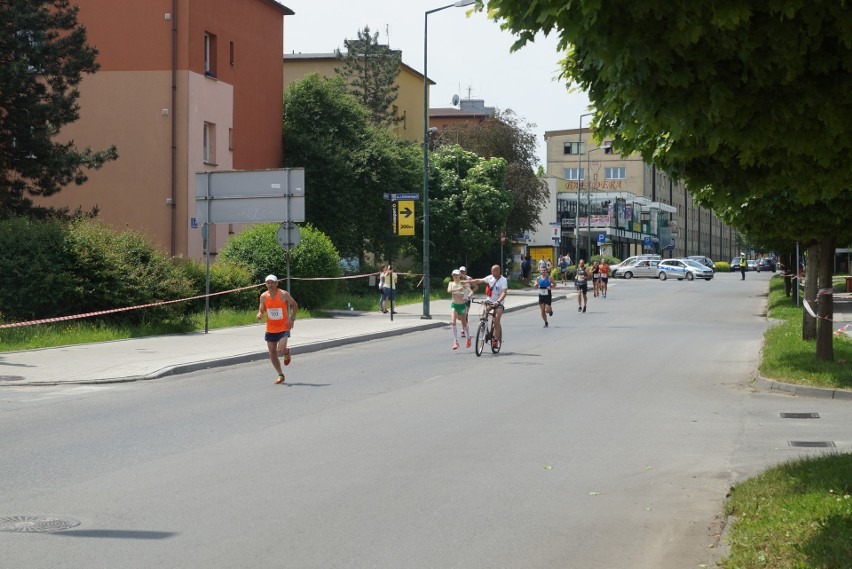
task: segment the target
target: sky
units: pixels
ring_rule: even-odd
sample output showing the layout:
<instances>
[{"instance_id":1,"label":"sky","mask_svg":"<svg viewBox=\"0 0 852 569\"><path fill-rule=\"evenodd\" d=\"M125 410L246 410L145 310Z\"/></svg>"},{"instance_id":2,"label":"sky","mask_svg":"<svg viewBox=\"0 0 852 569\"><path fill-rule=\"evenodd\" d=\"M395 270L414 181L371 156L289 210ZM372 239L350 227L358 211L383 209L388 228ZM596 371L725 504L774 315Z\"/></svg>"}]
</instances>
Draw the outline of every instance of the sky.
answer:
<instances>
[{"instance_id":1,"label":"sky","mask_svg":"<svg viewBox=\"0 0 852 569\"><path fill-rule=\"evenodd\" d=\"M486 106L512 111L536 127L530 129L537 137L539 163L546 165L546 149L543 137L545 131L578 128L580 114L588 111L589 102L585 93L569 93L563 81L557 80L559 55L556 48L556 37L537 37L535 42L514 53L509 52L515 38L481 13L467 14L473 6L448 8L428 15L428 75L436 84L430 88L431 107L451 107L454 94L462 98L483 99ZM450 0L278 0L296 13L284 18L284 53L329 53L343 46L344 39L356 39L358 30L366 26L379 33L379 41L402 51L402 62L423 73L424 15L426 11L452 4Z\"/></svg>"}]
</instances>

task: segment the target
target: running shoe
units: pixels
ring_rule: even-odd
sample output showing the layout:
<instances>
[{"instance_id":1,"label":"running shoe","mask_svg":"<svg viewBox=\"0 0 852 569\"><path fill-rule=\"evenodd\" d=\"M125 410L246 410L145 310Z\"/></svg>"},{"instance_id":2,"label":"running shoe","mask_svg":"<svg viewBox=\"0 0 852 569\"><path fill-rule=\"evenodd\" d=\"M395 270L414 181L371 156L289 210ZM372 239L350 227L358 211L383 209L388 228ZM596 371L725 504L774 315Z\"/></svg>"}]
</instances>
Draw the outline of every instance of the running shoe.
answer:
<instances>
[{"instance_id":1,"label":"running shoe","mask_svg":"<svg viewBox=\"0 0 852 569\"><path fill-rule=\"evenodd\" d=\"M284 382L285 382L285 377L283 374L279 374L279 375L276 381L275 380L275 384L280 384Z\"/></svg>"},{"instance_id":2,"label":"running shoe","mask_svg":"<svg viewBox=\"0 0 852 569\"><path fill-rule=\"evenodd\" d=\"M549 327L549 323L547 322L544 323L544 328L548 328Z\"/></svg>"},{"instance_id":3,"label":"running shoe","mask_svg":"<svg viewBox=\"0 0 852 569\"><path fill-rule=\"evenodd\" d=\"M456 341L454 341L453 346L453 350L457 350L459 347L459 343Z\"/></svg>"},{"instance_id":4,"label":"running shoe","mask_svg":"<svg viewBox=\"0 0 852 569\"><path fill-rule=\"evenodd\" d=\"M461 332L461 337L463 338L465 337L465 333L463 329Z\"/></svg>"},{"instance_id":5,"label":"running shoe","mask_svg":"<svg viewBox=\"0 0 852 569\"><path fill-rule=\"evenodd\" d=\"M472 342L470 337L469 336L466 340L466 348L470 348Z\"/></svg>"},{"instance_id":6,"label":"running shoe","mask_svg":"<svg viewBox=\"0 0 852 569\"><path fill-rule=\"evenodd\" d=\"M578 312L582 312L583 310L583 308L579 306L578 307Z\"/></svg>"},{"instance_id":7,"label":"running shoe","mask_svg":"<svg viewBox=\"0 0 852 569\"><path fill-rule=\"evenodd\" d=\"M584 313L586 312L586 308L588 307L584 306L582 310L583 314Z\"/></svg>"},{"instance_id":8,"label":"running shoe","mask_svg":"<svg viewBox=\"0 0 852 569\"><path fill-rule=\"evenodd\" d=\"M285 354L284 354L283 358L283 362L285 366L289 365L291 361L290 349L289 351L289 348Z\"/></svg>"},{"instance_id":9,"label":"running shoe","mask_svg":"<svg viewBox=\"0 0 852 569\"><path fill-rule=\"evenodd\" d=\"M554 313L552 308L550 308L549 312L549 316L551 316L552 317Z\"/></svg>"}]
</instances>

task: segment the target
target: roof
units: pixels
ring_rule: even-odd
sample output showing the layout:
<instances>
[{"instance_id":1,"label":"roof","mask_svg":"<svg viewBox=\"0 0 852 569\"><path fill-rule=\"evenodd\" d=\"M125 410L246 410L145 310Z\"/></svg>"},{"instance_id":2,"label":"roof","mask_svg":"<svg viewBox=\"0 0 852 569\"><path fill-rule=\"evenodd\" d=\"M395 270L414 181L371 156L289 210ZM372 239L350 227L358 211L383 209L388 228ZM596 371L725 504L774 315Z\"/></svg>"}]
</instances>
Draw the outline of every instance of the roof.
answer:
<instances>
[{"instance_id":1,"label":"roof","mask_svg":"<svg viewBox=\"0 0 852 569\"><path fill-rule=\"evenodd\" d=\"M298 53L284 54L284 60L301 60L305 61L316 60L337 60L336 54L332 52L333 53ZM423 75L419 72L405 63L401 61L400 64L403 69L422 79ZM435 82L430 79L428 81L430 85L435 85Z\"/></svg>"},{"instance_id":2,"label":"roof","mask_svg":"<svg viewBox=\"0 0 852 569\"><path fill-rule=\"evenodd\" d=\"M437 118L485 118L493 116L493 113L485 112L477 112L459 109L453 107L449 108L429 108L429 116Z\"/></svg>"},{"instance_id":3,"label":"roof","mask_svg":"<svg viewBox=\"0 0 852 569\"><path fill-rule=\"evenodd\" d=\"M269 3L281 10L284 15L295 15L294 11L275 0L265 0Z\"/></svg>"}]
</instances>

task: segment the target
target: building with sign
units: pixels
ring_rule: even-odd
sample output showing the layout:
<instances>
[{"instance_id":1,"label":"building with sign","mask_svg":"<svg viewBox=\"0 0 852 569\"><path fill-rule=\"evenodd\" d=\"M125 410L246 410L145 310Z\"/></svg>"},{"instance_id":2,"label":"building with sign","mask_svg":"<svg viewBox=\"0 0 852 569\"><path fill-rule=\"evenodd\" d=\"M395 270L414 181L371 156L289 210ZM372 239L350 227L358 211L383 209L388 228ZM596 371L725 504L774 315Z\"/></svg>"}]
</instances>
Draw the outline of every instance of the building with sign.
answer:
<instances>
[{"instance_id":1,"label":"building with sign","mask_svg":"<svg viewBox=\"0 0 852 569\"><path fill-rule=\"evenodd\" d=\"M562 229L556 255L570 254L575 260L605 253L620 258L645 253L653 253L668 257L703 255L719 260L729 260L738 248L738 235L707 209L697 207L683 182L674 180L650 165L644 163L638 154L622 155L614 153L608 140L597 141L594 137L594 131L573 129L546 132L548 181L551 186L555 205L552 217L543 217L539 232L555 221Z\"/></svg>"}]
</instances>

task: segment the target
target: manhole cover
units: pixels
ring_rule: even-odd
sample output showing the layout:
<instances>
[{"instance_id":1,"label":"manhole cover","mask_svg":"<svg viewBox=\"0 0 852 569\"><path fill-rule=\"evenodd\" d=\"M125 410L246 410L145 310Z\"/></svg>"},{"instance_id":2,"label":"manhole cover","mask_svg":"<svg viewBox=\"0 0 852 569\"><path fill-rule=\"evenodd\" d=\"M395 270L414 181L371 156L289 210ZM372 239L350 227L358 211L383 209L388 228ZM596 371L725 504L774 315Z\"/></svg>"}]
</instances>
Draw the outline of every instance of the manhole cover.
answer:
<instances>
[{"instance_id":1,"label":"manhole cover","mask_svg":"<svg viewBox=\"0 0 852 569\"><path fill-rule=\"evenodd\" d=\"M0 376L0 381L20 381L26 379L22 376L2 375L0 375Z\"/></svg>"},{"instance_id":2,"label":"manhole cover","mask_svg":"<svg viewBox=\"0 0 852 569\"><path fill-rule=\"evenodd\" d=\"M818 413L812 412L801 413L795 412L782 412L780 414L781 418L804 419L816 419L820 418Z\"/></svg>"},{"instance_id":3,"label":"manhole cover","mask_svg":"<svg viewBox=\"0 0 852 569\"><path fill-rule=\"evenodd\" d=\"M64 530L80 525L79 521L68 519L63 519L48 517L24 516L14 516L10 517L0 517L0 531L13 532L48 532Z\"/></svg>"},{"instance_id":4,"label":"manhole cover","mask_svg":"<svg viewBox=\"0 0 852 569\"><path fill-rule=\"evenodd\" d=\"M834 442L830 441L789 441L789 445L793 447L803 447L826 448L830 448L835 447Z\"/></svg>"}]
</instances>

